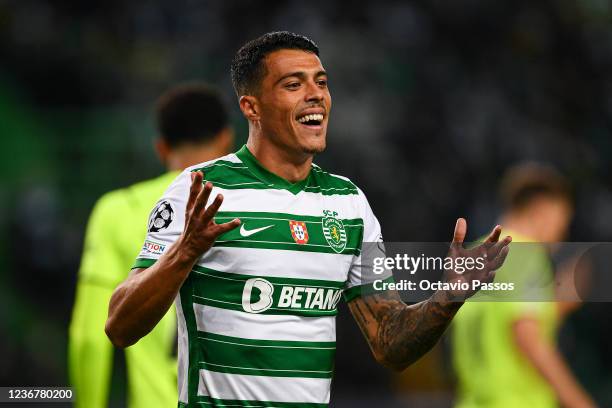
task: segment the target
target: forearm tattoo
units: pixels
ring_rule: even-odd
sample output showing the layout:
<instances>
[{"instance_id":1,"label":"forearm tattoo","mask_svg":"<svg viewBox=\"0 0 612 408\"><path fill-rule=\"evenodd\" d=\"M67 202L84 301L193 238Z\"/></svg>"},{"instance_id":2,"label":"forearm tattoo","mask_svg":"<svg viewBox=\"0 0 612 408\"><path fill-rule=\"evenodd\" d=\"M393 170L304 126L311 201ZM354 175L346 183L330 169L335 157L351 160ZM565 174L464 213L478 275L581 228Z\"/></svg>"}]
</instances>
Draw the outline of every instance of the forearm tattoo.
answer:
<instances>
[{"instance_id":1,"label":"forearm tattoo","mask_svg":"<svg viewBox=\"0 0 612 408\"><path fill-rule=\"evenodd\" d=\"M434 346L442 335L458 309L460 304L447 304L443 305L432 298L414 305L408 306L402 302L397 292L388 292L358 298L348 304L362 331L366 337L377 360L386 366L396 369L401 370L418 360Z\"/></svg>"}]
</instances>

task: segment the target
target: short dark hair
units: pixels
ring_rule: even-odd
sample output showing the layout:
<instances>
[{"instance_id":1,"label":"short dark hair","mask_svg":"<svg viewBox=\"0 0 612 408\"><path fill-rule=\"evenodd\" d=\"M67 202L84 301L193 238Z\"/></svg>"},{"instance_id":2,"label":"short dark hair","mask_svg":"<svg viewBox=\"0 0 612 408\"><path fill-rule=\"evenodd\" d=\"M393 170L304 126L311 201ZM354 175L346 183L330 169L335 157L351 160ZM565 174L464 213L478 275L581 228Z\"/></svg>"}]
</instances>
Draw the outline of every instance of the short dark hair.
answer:
<instances>
[{"instance_id":1,"label":"short dark hair","mask_svg":"<svg viewBox=\"0 0 612 408\"><path fill-rule=\"evenodd\" d=\"M267 55L275 51L283 49L292 49L301 50L319 55L319 48L313 41L304 36L286 31L272 32L263 35L258 38L248 42L238 50L231 64L231 77L233 86L235 91L238 96L256 93L259 88L259 86L266 73L265 63L263 61Z\"/></svg>"},{"instance_id":2,"label":"short dark hair","mask_svg":"<svg viewBox=\"0 0 612 408\"><path fill-rule=\"evenodd\" d=\"M506 208L510 210L521 210L536 198L542 196L548 196L562 199L571 204L573 200L571 187L569 182L563 175L553 168L549 166L537 163L523 163L510 168L503 177L500 187L500 196Z\"/></svg>"},{"instance_id":3,"label":"short dark hair","mask_svg":"<svg viewBox=\"0 0 612 408\"><path fill-rule=\"evenodd\" d=\"M206 84L194 82L174 86L163 93L158 99L156 105L156 119L158 131L162 139L166 141L171 148L175 148L181 145L191 143L204 143L214 138L218 133L229 125L228 113L220 95L216 89Z\"/></svg>"}]
</instances>

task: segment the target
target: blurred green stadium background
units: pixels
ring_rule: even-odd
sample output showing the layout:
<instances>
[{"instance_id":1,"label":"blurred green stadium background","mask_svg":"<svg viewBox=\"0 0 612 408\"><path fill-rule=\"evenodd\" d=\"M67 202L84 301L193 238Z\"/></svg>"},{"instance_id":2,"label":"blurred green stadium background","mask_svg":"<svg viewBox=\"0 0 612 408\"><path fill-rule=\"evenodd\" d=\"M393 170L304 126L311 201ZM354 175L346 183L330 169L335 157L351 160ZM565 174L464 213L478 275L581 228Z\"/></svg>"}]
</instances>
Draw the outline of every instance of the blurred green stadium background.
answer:
<instances>
[{"instance_id":1,"label":"blurred green stadium background","mask_svg":"<svg viewBox=\"0 0 612 408\"><path fill-rule=\"evenodd\" d=\"M569 241L609 241L612 236L612 3L606 0L496 1L474 0L415 2L283 2L113 1L0 1L0 137L3 155L0 168L0 385L66 385L66 337L86 219L96 199L105 192L161 173L152 146L155 131L152 116L153 101L166 88L182 80L205 80L221 88L231 109L238 145L246 140L246 124L239 113L229 78L229 64L234 51L244 42L267 31L287 29L307 35L320 44L334 102L328 151L316 161L325 168L352 178L367 194L389 241L423 241L448 240L456 216L468 216L471 238L477 237L494 222L499 209L496 197L497 182L504 169L521 160L536 160L551 163L567 174L576 185L577 211ZM611 348L606 339L611 333L607 304L586 305L565 327L561 338L566 355L587 387L603 405L612 405ZM377 398L390 387L387 374L373 367L362 339L355 340L356 328L343 313L339 323L339 349L334 406L356 406L353 397L368 406L366 395ZM435 359L438 368L431 379L411 389L416 406L446 406L452 397L452 377L445 363ZM116 379L114 393L121 394L121 381Z\"/></svg>"}]
</instances>

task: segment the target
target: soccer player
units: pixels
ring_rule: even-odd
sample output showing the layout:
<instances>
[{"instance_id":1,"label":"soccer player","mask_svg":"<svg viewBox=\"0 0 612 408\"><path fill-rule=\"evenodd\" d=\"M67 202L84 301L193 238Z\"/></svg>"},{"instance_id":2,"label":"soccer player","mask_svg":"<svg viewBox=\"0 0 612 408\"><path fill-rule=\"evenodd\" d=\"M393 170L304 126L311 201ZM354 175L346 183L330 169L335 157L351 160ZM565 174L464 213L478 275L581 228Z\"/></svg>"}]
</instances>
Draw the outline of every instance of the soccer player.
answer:
<instances>
[{"instance_id":1,"label":"soccer player","mask_svg":"<svg viewBox=\"0 0 612 408\"><path fill-rule=\"evenodd\" d=\"M511 169L503 179L501 191L506 208L501 220L513 238L512 249L504 265L497 273L496 282L513 282L520 288L518 294L492 302L468 302L457 315L453 324L453 358L459 384L458 408L491 408L522 407L545 408L561 405L565 407L594 407L593 403L574 377L556 346L556 330L564 312L562 303L555 303L553 268L549 253L543 243L561 241L566 234L572 214L573 205L566 180L551 168L530 164Z\"/></svg>"},{"instance_id":2,"label":"soccer player","mask_svg":"<svg viewBox=\"0 0 612 408\"><path fill-rule=\"evenodd\" d=\"M203 84L191 83L172 88L160 97L157 103L156 117L160 136L156 143L156 151L169 172L156 178L105 194L96 204L88 225L69 336L69 365L70 381L75 388L76 406L87 408L107 407L112 364L113 348L104 332L109 300L114 289L126 277L135 255L141 250L161 254L165 248L148 241L142 246L147 230L147 219L151 209L168 186L181 170L194 164L224 155L231 151L233 139L226 110L217 91ZM176 405L176 360L175 356L176 318L173 309L164 316L155 329L135 346L125 350L128 385L128 406L132 408L146 408Z\"/></svg>"},{"instance_id":3,"label":"soccer player","mask_svg":"<svg viewBox=\"0 0 612 408\"><path fill-rule=\"evenodd\" d=\"M179 407L241 406L324 407L329 402L335 345L335 317L342 292L368 341L377 361L400 370L415 361L435 344L462 303L452 301L472 294L468 291L438 291L428 300L410 307L402 303L397 292L377 292L367 286L373 281L361 251L366 245L372 253L383 250L380 227L362 191L348 179L328 173L312 163L314 155L324 151L331 104L327 75L318 56L318 47L308 38L288 32L273 32L247 43L237 53L232 64L232 78L241 110L249 124L249 142L234 154L185 169L169 188L152 214L147 242L165 247L163 254L142 250L128 278L115 291L110 302L106 331L113 344L127 348L152 329L176 298L179 340ZM503 261L510 238L499 240L501 227L494 228L487 243L468 251L461 246L467 227L462 218L457 223L450 256L486 256L485 268L460 275L450 271L445 278L451 282L493 279L493 272Z\"/></svg>"}]
</instances>

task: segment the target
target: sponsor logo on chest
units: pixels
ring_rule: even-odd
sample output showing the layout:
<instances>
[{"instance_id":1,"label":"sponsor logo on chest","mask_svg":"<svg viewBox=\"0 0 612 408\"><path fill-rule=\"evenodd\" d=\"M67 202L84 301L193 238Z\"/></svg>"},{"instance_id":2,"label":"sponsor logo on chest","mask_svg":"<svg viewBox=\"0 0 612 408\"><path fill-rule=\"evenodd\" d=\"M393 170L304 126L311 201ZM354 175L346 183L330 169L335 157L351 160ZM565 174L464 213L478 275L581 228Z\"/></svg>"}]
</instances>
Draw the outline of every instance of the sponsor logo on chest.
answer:
<instances>
[{"instance_id":1,"label":"sponsor logo on chest","mask_svg":"<svg viewBox=\"0 0 612 408\"><path fill-rule=\"evenodd\" d=\"M242 295L242 304L243 310L249 313L261 313L271 308L279 310L289 310L330 311L335 310L342 294L341 289L292 285L274 285L267 280L262 278L254 278L246 280Z\"/></svg>"}]
</instances>

